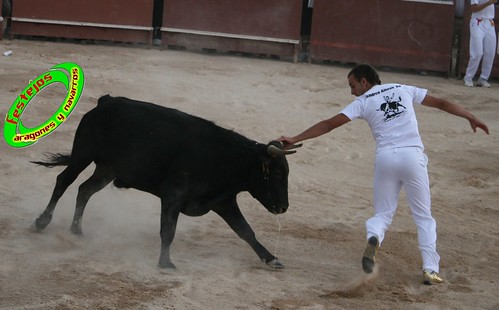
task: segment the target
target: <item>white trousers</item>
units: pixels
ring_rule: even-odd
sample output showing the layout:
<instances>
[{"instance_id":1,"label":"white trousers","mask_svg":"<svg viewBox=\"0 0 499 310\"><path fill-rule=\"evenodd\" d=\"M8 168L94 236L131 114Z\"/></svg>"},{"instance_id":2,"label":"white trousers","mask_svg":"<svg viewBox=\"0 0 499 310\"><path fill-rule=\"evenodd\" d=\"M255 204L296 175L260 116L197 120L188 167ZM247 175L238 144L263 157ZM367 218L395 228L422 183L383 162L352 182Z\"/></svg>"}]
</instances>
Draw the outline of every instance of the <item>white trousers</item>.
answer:
<instances>
[{"instance_id":1,"label":"white trousers","mask_svg":"<svg viewBox=\"0 0 499 310\"><path fill-rule=\"evenodd\" d=\"M480 78L488 80L492 70L497 44L495 27L493 21L486 19L479 20L473 17L470 21L470 46L469 44L470 57L464 79L471 82L477 71L481 60L482 60L482 64Z\"/></svg>"},{"instance_id":2,"label":"white trousers","mask_svg":"<svg viewBox=\"0 0 499 310\"><path fill-rule=\"evenodd\" d=\"M403 185L406 195L408 204L411 210L413 219L417 229L419 249L421 253L423 264L423 268L438 272L440 258L436 251L436 223L431 214L431 201L427 166L428 158L420 147L405 147L379 151L376 155L375 163L373 193L374 191L374 207L375 215L366 221L367 240L372 236L377 236L381 244L396 211L400 191Z\"/></svg>"}]
</instances>

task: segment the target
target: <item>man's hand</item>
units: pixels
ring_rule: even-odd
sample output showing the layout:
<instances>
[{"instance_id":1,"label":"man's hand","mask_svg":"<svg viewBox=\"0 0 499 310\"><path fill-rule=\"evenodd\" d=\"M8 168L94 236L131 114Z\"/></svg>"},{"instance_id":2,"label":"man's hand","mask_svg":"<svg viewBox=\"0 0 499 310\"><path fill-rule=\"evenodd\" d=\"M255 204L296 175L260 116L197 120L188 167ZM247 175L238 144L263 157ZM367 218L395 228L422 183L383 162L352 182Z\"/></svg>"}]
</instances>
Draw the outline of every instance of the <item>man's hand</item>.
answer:
<instances>
[{"instance_id":1,"label":"man's hand","mask_svg":"<svg viewBox=\"0 0 499 310\"><path fill-rule=\"evenodd\" d=\"M485 133L489 134L489 130L487 125L480 120L474 117L473 118L469 120L471 126L474 132L476 132L476 129L477 127L483 130ZM496 0L495 0L496 2L498 1Z\"/></svg>"},{"instance_id":2,"label":"man's hand","mask_svg":"<svg viewBox=\"0 0 499 310\"><path fill-rule=\"evenodd\" d=\"M290 137L281 136L280 138L276 139L277 141L282 142L285 150L293 148L294 145L297 141Z\"/></svg>"}]
</instances>

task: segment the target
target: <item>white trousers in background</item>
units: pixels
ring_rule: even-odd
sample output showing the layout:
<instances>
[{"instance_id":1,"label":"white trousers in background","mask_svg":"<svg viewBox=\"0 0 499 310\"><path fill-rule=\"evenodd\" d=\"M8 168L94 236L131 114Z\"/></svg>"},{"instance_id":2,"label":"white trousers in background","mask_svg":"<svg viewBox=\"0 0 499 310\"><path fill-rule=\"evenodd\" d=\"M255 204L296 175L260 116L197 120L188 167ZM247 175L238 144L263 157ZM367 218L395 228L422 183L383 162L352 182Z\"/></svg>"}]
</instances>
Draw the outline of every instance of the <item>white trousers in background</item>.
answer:
<instances>
[{"instance_id":1,"label":"white trousers in background","mask_svg":"<svg viewBox=\"0 0 499 310\"><path fill-rule=\"evenodd\" d=\"M400 191L403 185L406 195L408 204L411 210L413 219L417 227L418 241L423 263L423 268L438 272L440 258L436 251L436 223L431 214L431 199L427 166L428 158L421 147L406 147L384 150L377 152L375 160L373 192L375 215L366 221L367 240L372 236L377 236L381 244L396 211Z\"/></svg>"},{"instance_id":2,"label":"white trousers in background","mask_svg":"<svg viewBox=\"0 0 499 310\"><path fill-rule=\"evenodd\" d=\"M480 19L472 18L470 21L470 45L469 47L470 57L464 80L471 81L477 72L481 59L482 63L480 78L488 80L492 69L496 50L496 33L493 21L488 19Z\"/></svg>"}]
</instances>

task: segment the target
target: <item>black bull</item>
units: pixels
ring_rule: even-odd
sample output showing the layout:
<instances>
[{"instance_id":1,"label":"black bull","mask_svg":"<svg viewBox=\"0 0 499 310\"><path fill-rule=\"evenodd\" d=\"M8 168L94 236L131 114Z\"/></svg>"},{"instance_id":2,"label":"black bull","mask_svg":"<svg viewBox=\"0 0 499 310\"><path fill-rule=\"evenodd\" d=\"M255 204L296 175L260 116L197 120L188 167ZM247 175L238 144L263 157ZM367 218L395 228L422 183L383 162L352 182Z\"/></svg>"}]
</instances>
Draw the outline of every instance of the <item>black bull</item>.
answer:
<instances>
[{"instance_id":1,"label":"black bull","mask_svg":"<svg viewBox=\"0 0 499 310\"><path fill-rule=\"evenodd\" d=\"M262 261L275 268L283 268L282 263L256 240L255 234L240 211L236 198L238 192L247 191L272 213L277 214L285 212L288 207L288 176L289 170L285 155L296 152L291 150L283 150L279 142L263 144L248 139L237 133L220 127L209 121L176 110L126 98L106 96L99 98L97 107L84 115L76 131L71 155L54 155L50 161L34 163L50 167L62 165L68 166L58 177L53 193L46 209L36 220L33 226L38 230L44 229L49 223L58 200L81 172L93 162L96 166L93 175L80 185L77 196L75 212L70 229L74 234L82 234L81 225L83 212L90 197L113 181L115 186L121 188L133 188L153 194L161 199L161 220L160 225L161 247L159 266L175 268L170 259L170 246L174 238L178 218L180 213L190 216L201 216L212 210L221 216L236 233L251 246Z\"/></svg>"}]
</instances>

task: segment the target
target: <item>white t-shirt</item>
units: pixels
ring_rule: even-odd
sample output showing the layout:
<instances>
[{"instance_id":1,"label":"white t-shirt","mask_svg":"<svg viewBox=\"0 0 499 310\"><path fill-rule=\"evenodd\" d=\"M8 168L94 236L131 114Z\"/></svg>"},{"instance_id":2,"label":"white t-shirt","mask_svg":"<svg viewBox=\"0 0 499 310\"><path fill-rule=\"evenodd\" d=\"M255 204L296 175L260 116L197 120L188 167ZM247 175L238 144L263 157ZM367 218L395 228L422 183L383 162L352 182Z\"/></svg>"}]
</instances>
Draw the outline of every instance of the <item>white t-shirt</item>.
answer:
<instances>
[{"instance_id":1,"label":"white t-shirt","mask_svg":"<svg viewBox=\"0 0 499 310\"><path fill-rule=\"evenodd\" d=\"M471 18L473 18L494 19L495 13L495 6L491 4L487 6L483 9L477 12L473 12L471 16ZM488 0L470 0L470 4L473 5L479 5L488 2Z\"/></svg>"},{"instance_id":2,"label":"white t-shirt","mask_svg":"<svg viewBox=\"0 0 499 310\"><path fill-rule=\"evenodd\" d=\"M386 149L415 146L423 148L413 104L421 104L427 94L427 90L411 86L396 84L385 84L374 86L368 91L357 98L340 112L345 115L351 120L357 119L357 118L366 120L371 129L374 140L375 138L377 152Z\"/></svg>"}]
</instances>

